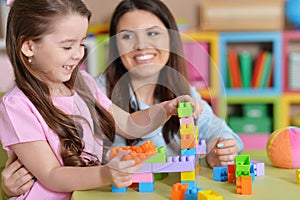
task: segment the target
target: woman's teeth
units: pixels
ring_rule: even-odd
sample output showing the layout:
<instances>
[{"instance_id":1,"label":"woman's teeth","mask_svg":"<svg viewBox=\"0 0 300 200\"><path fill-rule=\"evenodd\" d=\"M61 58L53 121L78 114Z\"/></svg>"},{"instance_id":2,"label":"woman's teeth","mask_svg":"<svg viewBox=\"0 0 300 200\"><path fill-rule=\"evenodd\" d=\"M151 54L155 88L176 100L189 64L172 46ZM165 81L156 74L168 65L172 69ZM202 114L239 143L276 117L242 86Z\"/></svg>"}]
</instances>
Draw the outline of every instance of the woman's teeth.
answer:
<instances>
[{"instance_id":1,"label":"woman's teeth","mask_svg":"<svg viewBox=\"0 0 300 200\"><path fill-rule=\"evenodd\" d=\"M150 54L146 55L138 56L137 55L136 60L140 61L149 60L147 59L151 59L155 56L153 54Z\"/></svg>"}]
</instances>

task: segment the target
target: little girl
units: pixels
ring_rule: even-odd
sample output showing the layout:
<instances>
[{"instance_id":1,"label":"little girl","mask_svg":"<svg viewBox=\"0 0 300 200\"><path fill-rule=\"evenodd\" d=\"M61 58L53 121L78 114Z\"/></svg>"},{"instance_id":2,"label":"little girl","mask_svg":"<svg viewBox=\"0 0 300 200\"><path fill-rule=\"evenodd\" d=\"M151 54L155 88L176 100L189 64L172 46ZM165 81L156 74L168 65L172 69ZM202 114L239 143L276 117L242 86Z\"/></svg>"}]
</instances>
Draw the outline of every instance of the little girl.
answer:
<instances>
[{"instance_id":1,"label":"little girl","mask_svg":"<svg viewBox=\"0 0 300 200\"><path fill-rule=\"evenodd\" d=\"M78 69L84 55L84 43L91 13L80 0L15 0L10 10L7 23L6 48L15 73L15 85L3 98L0 104L0 137L3 147L11 154L15 154L25 167L37 180L29 191L17 198L20 199L70 199L72 191L89 189L109 184L113 184L119 187L125 187L131 185L131 174L140 168L140 165L134 165L134 161L121 161L126 152L122 152L105 165L101 165L104 144L112 143L116 133L126 138L138 138L154 130L172 116L177 114L177 104L181 101L190 101L195 108L194 117L198 116L202 108L201 104L188 96L181 96L169 101L162 102L145 110L129 114L112 103L98 88L96 83L92 77Z\"/></svg>"}]
</instances>

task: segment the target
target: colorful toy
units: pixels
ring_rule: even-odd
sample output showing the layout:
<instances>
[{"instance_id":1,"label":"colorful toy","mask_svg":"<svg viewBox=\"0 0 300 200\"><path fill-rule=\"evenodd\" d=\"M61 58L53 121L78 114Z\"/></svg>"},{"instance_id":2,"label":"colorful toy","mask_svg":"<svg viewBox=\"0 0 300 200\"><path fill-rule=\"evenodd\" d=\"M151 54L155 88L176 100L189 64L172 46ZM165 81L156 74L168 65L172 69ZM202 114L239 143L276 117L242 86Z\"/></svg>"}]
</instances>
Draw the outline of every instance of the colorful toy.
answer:
<instances>
[{"instance_id":1,"label":"colorful toy","mask_svg":"<svg viewBox=\"0 0 300 200\"><path fill-rule=\"evenodd\" d=\"M268 140L266 149L268 157L272 164L277 167L282 168L300 168L300 128L291 126L289 126L275 131L271 134Z\"/></svg>"},{"instance_id":2,"label":"colorful toy","mask_svg":"<svg viewBox=\"0 0 300 200\"><path fill-rule=\"evenodd\" d=\"M125 160L135 160L135 165L136 165L146 160L152 156L157 153L156 147L155 147L151 141L147 141L139 147L137 146L118 147L113 147L111 150L110 157L111 159L115 156L121 151L123 150L127 151L131 151L122 159Z\"/></svg>"},{"instance_id":3,"label":"colorful toy","mask_svg":"<svg viewBox=\"0 0 300 200\"><path fill-rule=\"evenodd\" d=\"M196 187L196 176L199 171L200 167L199 161L201 157L199 155L205 156L206 152L206 147L205 140L198 140L198 127L194 125L194 119L191 117L193 112L191 104L188 102L180 102L178 108L178 115L180 119L180 148L181 156L167 156L166 151L166 147L155 147L152 142L149 141L143 144L139 148L138 146L116 147L112 148L110 156L112 158L122 150L126 150L130 151L124 158L123 160L135 160L136 164L142 163L142 167L138 172L134 174L132 182L138 185L139 192L154 192L154 174L158 174L176 172L180 172L181 184L187 185L185 187L177 185L173 186L172 194L176 194L173 199L184 199L184 193L179 192L182 188L192 187ZM112 192L123 192L127 191L127 188L120 188L113 187Z\"/></svg>"}]
</instances>

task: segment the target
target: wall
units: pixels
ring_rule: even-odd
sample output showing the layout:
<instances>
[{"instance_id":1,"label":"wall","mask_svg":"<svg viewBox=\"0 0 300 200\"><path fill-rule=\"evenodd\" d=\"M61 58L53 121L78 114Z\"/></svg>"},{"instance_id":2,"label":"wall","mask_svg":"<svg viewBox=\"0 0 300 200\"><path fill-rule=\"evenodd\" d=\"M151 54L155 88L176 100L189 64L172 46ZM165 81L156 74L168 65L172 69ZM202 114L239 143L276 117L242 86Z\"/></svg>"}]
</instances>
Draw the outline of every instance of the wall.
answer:
<instances>
[{"instance_id":1,"label":"wall","mask_svg":"<svg viewBox=\"0 0 300 200\"><path fill-rule=\"evenodd\" d=\"M190 0L186 1L180 0L162 0L169 8L177 20L178 19L185 19L189 24L189 29L196 29L198 25L198 18L199 14L198 13L200 0ZM99 24L108 23L111 15L113 11L116 6L121 0L83 0L86 4L88 8L92 11L93 15L92 17L91 24Z\"/></svg>"}]
</instances>

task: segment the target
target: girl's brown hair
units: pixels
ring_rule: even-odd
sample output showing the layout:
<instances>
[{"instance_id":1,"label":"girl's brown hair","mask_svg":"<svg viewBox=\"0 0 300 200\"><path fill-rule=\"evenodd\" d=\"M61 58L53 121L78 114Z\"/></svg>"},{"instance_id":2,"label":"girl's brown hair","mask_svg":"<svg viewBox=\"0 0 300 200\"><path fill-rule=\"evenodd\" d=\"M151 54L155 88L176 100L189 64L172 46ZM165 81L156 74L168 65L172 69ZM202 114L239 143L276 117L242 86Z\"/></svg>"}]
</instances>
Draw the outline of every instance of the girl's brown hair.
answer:
<instances>
[{"instance_id":1,"label":"girl's brown hair","mask_svg":"<svg viewBox=\"0 0 300 200\"><path fill-rule=\"evenodd\" d=\"M158 82L153 96L160 101L164 101L172 99L179 95L190 94L190 90L185 61L182 56L183 54L182 43L174 17L164 3L159 0L123 0L116 8L112 16L110 25L109 64L104 74L106 75L106 83L107 95L113 102L129 112L133 112L135 111L131 106L129 101L130 97L129 87L130 83L130 78L121 60L117 46L116 36L117 32L117 26L120 19L126 13L136 10L145 10L155 15L162 21L169 32L170 40L170 57L165 67L161 70ZM167 145L178 131L179 125L179 121L177 116L173 116L167 121L163 127L163 137ZM127 140L127 146L135 143L139 140Z\"/></svg>"},{"instance_id":2,"label":"girl's brown hair","mask_svg":"<svg viewBox=\"0 0 300 200\"><path fill-rule=\"evenodd\" d=\"M91 154L88 152L84 152L84 144L82 140L83 134L83 130L80 121L83 118L79 116L68 115L63 112L54 106L50 94L50 89L44 81L38 78L31 68L27 57L21 53L21 45L26 41L31 40L38 42L40 40L51 31L51 25L57 20L71 14L75 14L85 17L89 20L91 16L91 12L86 7L84 3L80 0L15 0L8 15L6 41L7 53L13 66L15 75L15 80L17 85L36 107L50 128L59 136L61 144L61 155L65 166L87 166L100 164L96 159L87 159L80 156L83 153ZM89 109L93 120L94 132L102 138L113 142L114 138L115 128L112 116L102 107L97 103L89 89L77 67L74 71L69 81L65 83L69 88L76 91L85 102Z\"/></svg>"}]
</instances>

